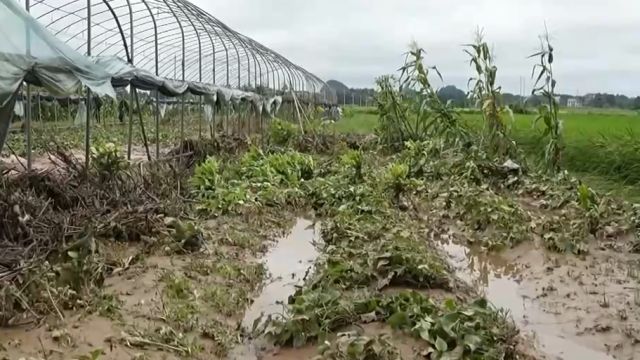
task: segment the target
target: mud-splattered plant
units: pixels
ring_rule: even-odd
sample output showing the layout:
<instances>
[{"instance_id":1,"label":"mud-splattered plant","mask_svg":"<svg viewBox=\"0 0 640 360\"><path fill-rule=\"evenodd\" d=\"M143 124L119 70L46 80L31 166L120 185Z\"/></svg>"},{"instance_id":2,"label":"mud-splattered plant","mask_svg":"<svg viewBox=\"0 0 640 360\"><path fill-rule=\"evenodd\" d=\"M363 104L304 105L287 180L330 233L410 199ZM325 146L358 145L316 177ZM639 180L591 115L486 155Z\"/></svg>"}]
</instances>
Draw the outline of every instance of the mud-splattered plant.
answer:
<instances>
[{"instance_id":1,"label":"mud-splattered plant","mask_svg":"<svg viewBox=\"0 0 640 360\"><path fill-rule=\"evenodd\" d=\"M562 124L558 117L559 111L559 104L555 94L555 90L557 83L553 76L554 49L550 42L550 38L548 32L544 32L546 33L540 37L541 47L540 51L530 56L531 58L535 57L539 57L539 63L534 65L532 73L532 77L537 75L532 95L541 95L544 99L545 103L540 105L534 125L541 121L544 123L544 130L543 135L547 140L544 157L547 168L550 172L557 172L560 168L561 156L563 147Z\"/></svg>"}]
</instances>

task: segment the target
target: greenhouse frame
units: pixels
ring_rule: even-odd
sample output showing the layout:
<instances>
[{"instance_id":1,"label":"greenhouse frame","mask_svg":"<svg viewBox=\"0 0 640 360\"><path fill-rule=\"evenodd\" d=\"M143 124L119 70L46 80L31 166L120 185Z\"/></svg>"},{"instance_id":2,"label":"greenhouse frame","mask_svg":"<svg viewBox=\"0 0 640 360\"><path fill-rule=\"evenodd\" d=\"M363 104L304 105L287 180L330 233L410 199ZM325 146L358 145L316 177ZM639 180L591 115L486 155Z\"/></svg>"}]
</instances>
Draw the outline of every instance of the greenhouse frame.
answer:
<instances>
[{"instance_id":1,"label":"greenhouse frame","mask_svg":"<svg viewBox=\"0 0 640 360\"><path fill-rule=\"evenodd\" d=\"M91 85L106 72L114 88L131 87L130 100L133 105L138 102L137 90L147 91L155 96L155 120L158 125L160 96L180 98L184 118L184 95L189 94L199 98L201 112L204 104L236 103L242 100L251 104L256 114L269 113L274 103L288 100L309 105L336 103L335 93L320 78L258 42L235 31L208 13L186 0L0 0L6 8L21 7L31 17L22 19L26 25L9 50L0 48L0 65L18 68L12 74L21 73L20 86L4 86L0 78L0 102L6 117L7 109L12 107L19 95L26 98L26 137L29 167L31 166L30 121L31 85L42 87L55 96L78 94L77 88L86 89L86 121L90 124L91 89L99 95L114 95L113 89L94 89ZM8 126L0 117L0 147L5 143ZM66 71L72 76L60 86L52 79ZM88 159L91 126L86 126L86 154ZM43 55L38 56L40 42L47 45ZM131 105L129 115L130 128L134 117ZM16 32L8 26L3 32ZM12 94L11 100L2 94ZM155 155L159 156L158 142ZM129 157L132 149L129 141ZM14 28L24 25L14 24Z\"/></svg>"},{"instance_id":2,"label":"greenhouse frame","mask_svg":"<svg viewBox=\"0 0 640 360\"><path fill-rule=\"evenodd\" d=\"M290 85L297 92L320 95L323 99L332 95L321 79L277 53L252 39L233 30L211 15L186 0L26 0L26 8L35 18L57 37L78 51L89 56L117 56L138 68L150 71L163 78L186 81L195 81L237 88L253 88L264 87L277 90Z\"/></svg>"}]
</instances>

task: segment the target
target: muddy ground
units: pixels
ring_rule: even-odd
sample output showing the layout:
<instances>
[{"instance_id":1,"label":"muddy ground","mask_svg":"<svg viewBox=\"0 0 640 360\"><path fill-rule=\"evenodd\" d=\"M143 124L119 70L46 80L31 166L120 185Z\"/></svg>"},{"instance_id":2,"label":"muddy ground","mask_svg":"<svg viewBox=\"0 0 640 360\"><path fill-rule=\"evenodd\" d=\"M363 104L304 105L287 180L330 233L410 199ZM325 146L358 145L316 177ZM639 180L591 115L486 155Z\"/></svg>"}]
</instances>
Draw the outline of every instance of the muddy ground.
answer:
<instances>
[{"instance_id":1,"label":"muddy ground","mask_svg":"<svg viewBox=\"0 0 640 360\"><path fill-rule=\"evenodd\" d=\"M469 241L469 229L462 230L469 219L462 216L457 223L441 212L438 219L424 217L419 209L389 199L385 193L386 208L379 219L372 215L373 224L358 218L341 218L342 205L338 203L331 216L314 218L313 212L295 213L276 207L243 214L212 217L209 221L181 220L194 226L180 231L201 233L202 241L195 252L186 252L169 243L110 243L106 250L110 263L120 264L108 275L94 305L64 310L49 293L53 312L35 322L14 323L0 330L0 359L214 359L308 359L316 356L323 345L340 347L341 341L370 341L380 359L429 359L434 350L432 345L395 328L378 314L359 314L340 326L331 327L327 339L310 338L298 348L273 346L273 341L252 330L270 316L281 318L280 326L296 325L296 316L288 312L290 296L303 294L324 295L314 284L326 283L340 294L338 302L363 295L380 302L410 297L431 300L437 312L451 299L465 307L480 294L511 316L504 322L496 319L496 327L508 325L512 319L521 333L516 338L509 335L502 346L516 359L640 359L640 256L629 251L636 241L629 231L586 239L587 250L579 255L549 251L538 230L530 229L531 240L498 250ZM332 279L331 255L353 268ZM397 349L397 354L382 355L386 347ZM378 178L372 177L367 186L376 186ZM354 283L337 284L345 276ZM323 239L324 231L335 238ZM366 233L372 229L389 233ZM179 232L174 226L169 238ZM168 225L177 219L164 219ZM465 314L467 307L456 310Z\"/></svg>"},{"instance_id":2,"label":"muddy ground","mask_svg":"<svg viewBox=\"0 0 640 360\"><path fill-rule=\"evenodd\" d=\"M640 294L637 270L640 266L640 256L618 251L607 243L593 245L588 257L576 257L556 254L530 243L496 254L490 254L480 249L458 244L444 237L441 248L447 253L461 278L484 293L493 304L509 310L518 326L537 348L537 357L551 359L640 359ZM147 339L142 334L161 330L164 304L163 289L169 276L179 276L189 269L206 266L207 261L218 262L209 255L170 255L152 254L139 263L129 264L106 282L105 292L120 300L119 318L111 319L94 314L62 313L64 321L54 316L43 323L0 330L0 355L4 359L61 359L78 358L96 350L103 350L102 359L181 359L189 350L188 341L173 346ZM232 309L220 319L216 315L214 320L227 322L230 330L243 325L247 330L263 314L275 314L283 311L283 304L311 269L317 253L314 243L320 240L313 222L300 217L288 236L272 242L273 247L262 256L266 269L272 276L261 289L258 283L252 283L249 290L254 298L246 311ZM237 339L229 339L230 359L307 359L317 355L317 348L313 344L299 349L278 349L263 342L247 343ZM354 330L365 336L389 335L405 359L411 359L425 345L382 324L374 323ZM222 250L218 249L216 255L230 255L234 264L260 263L257 253L233 247ZM217 274L194 278L194 294L205 283L218 283ZM220 351L216 342L197 337L206 354ZM137 256L139 249L123 247L123 263ZM429 296L445 298L454 294L433 291ZM212 221L207 231L220 231Z\"/></svg>"}]
</instances>

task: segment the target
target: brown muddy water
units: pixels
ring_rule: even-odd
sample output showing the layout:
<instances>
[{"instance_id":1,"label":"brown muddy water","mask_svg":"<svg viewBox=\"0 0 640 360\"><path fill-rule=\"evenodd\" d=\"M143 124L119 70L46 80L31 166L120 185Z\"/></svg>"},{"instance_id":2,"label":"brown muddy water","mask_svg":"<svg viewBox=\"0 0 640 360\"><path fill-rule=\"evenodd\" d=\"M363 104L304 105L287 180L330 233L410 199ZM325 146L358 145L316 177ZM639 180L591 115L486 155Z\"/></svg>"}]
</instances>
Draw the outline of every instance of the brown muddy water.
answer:
<instances>
[{"instance_id":1,"label":"brown muddy water","mask_svg":"<svg viewBox=\"0 0 640 360\"><path fill-rule=\"evenodd\" d=\"M246 312L241 324L247 332L251 332L254 323L270 316L276 316L283 313L289 297L294 294L298 287L303 285L304 279L312 272L315 261L320 254L316 246L320 241L320 223L314 221L307 218L298 218L295 225L287 236L280 238L272 249L264 255L263 261L270 277L257 298ZM229 356L228 359L246 360L262 358L262 355L270 351L265 341L258 339L248 341L234 349Z\"/></svg>"},{"instance_id":2,"label":"brown muddy water","mask_svg":"<svg viewBox=\"0 0 640 360\"><path fill-rule=\"evenodd\" d=\"M522 333L535 344L538 352L548 359L582 360L619 359L640 360L640 299L634 287L639 285L638 279L630 275L629 266L638 266L638 259L631 255L594 247L584 260L568 255L552 254L534 244L525 244L500 254L489 254L480 249L456 244L448 239L443 239L441 247L449 256L458 276L482 293L497 307L509 311Z\"/></svg>"}]
</instances>

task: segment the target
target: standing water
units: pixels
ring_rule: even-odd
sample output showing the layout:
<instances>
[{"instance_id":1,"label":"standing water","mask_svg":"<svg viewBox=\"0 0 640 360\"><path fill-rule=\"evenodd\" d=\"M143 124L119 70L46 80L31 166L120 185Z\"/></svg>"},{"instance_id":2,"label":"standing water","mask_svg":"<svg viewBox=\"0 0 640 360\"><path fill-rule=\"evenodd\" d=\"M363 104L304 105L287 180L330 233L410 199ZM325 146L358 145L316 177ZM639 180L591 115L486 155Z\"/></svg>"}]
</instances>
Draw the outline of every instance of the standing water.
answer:
<instances>
[{"instance_id":1,"label":"standing water","mask_svg":"<svg viewBox=\"0 0 640 360\"><path fill-rule=\"evenodd\" d=\"M511 261L497 254L488 254L479 249L458 245L451 242L442 243L442 247L449 256L458 276L478 290L495 306L509 311L515 322L525 335L532 335L540 346L540 350L551 359L580 360L608 360L613 358L605 353L591 349L579 343L574 334L564 332L559 325L560 320L553 314L544 311L538 304L536 298L535 286L522 281L521 274L529 269L530 263L544 264L543 251L527 245L522 249L531 262L526 266L515 261ZM539 257L534 259L530 257Z\"/></svg>"},{"instance_id":2,"label":"standing water","mask_svg":"<svg viewBox=\"0 0 640 360\"><path fill-rule=\"evenodd\" d=\"M310 273L319 254L316 243L320 241L319 223L305 218L298 218L289 235L279 239L276 245L264 256L263 261L270 276L269 282L265 285L260 294L246 312L241 325L247 330L251 330L255 321L266 318L271 315L281 314L290 296L294 294L298 286L302 285L306 276ZM256 343L246 343L236 348L228 358L232 359L257 359L260 345Z\"/></svg>"}]
</instances>

